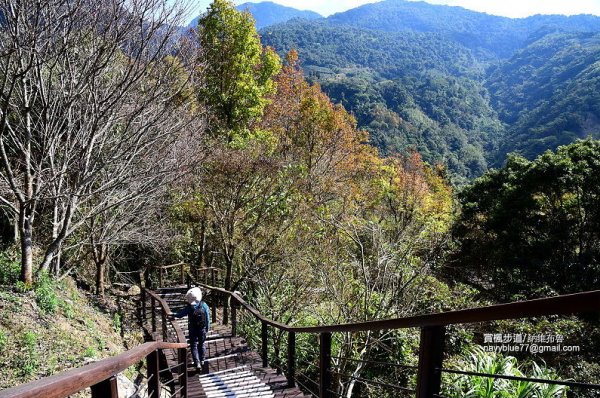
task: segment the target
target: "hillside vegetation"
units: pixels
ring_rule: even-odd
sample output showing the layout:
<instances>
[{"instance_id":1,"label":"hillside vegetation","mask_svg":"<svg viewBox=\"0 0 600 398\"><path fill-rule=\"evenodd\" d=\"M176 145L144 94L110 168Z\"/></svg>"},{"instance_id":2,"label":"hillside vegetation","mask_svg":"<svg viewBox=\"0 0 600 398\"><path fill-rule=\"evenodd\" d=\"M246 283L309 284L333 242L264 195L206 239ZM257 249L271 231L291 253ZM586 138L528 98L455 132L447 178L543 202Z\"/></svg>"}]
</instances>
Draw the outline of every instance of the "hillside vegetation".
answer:
<instances>
[{"instance_id":1,"label":"hillside vegetation","mask_svg":"<svg viewBox=\"0 0 600 398\"><path fill-rule=\"evenodd\" d=\"M545 151L587 136L597 137L597 52L596 35L600 30L600 18L592 16L537 16L521 19L497 17L460 8L397 0L388 0L336 14L319 21L293 21L266 28L261 32L263 41L283 54L291 49L297 49L308 77L319 83L334 101L342 104L356 116L360 127L370 131L372 143L384 153L405 153L412 148L418 150L427 162L444 164L457 184L482 174L490 166L501 166L509 153L516 151L531 159Z\"/></svg>"},{"instance_id":2,"label":"hillside vegetation","mask_svg":"<svg viewBox=\"0 0 600 398\"><path fill-rule=\"evenodd\" d=\"M112 299L100 301L95 297L79 290L72 279L68 278L58 282L44 276L37 282L32 290L12 290L13 284L18 280L19 265L7 254L0 253L0 366L2 373L0 380L0 389L9 387L37 379L118 354L128 346L140 344L143 340L140 332L136 332L124 323L123 314ZM130 378L136 375L133 368L127 375Z\"/></svg>"},{"instance_id":3,"label":"hillside vegetation","mask_svg":"<svg viewBox=\"0 0 600 398\"><path fill-rule=\"evenodd\" d=\"M534 41L505 62L490 70L486 85L491 93L494 108L499 112L500 118L507 126L507 133L496 157L497 164L501 164L506 153L516 151L529 159L533 159L548 149L553 149L572 142L579 138L600 138L600 33L552 33Z\"/></svg>"},{"instance_id":4,"label":"hillside vegetation","mask_svg":"<svg viewBox=\"0 0 600 398\"><path fill-rule=\"evenodd\" d=\"M507 58L524 45L532 34L555 29L574 32L594 32L600 30L600 18L589 15L566 16L554 15L538 15L526 18L514 19L477 12L458 7L428 4L422 1L388 0L371 4L367 4L345 12L332 15L328 19L331 23L392 32L400 32L409 31L435 33L459 43L472 50L477 57L482 59Z\"/></svg>"},{"instance_id":5,"label":"hillside vegetation","mask_svg":"<svg viewBox=\"0 0 600 398\"><path fill-rule=\"evenodd\" d=\"M435 18L433 5L423 18L449 27L439 32L366 29L323 21L292 21L263 29L262 40L249 13L238 11L231 0L214 0L193 31L181 36L182 11L170 0L140 0L124 9L121 0L91 2L0 0L0 195L0 294L2 363L11 377L4 385L26 381L117 352L127 324L113 314L134 314L120 299L111 304L117 286L142 284L140 275L158 265L185 263L193 275L211 266L218 270L221 287L239 293L269 319L297 326L341 324L420 315L578 292L600 284L600 143L595 139L569 141L596 129L597 33L542 31L529 36L509 59L488 52L486 40L475 50L456 38L452 27L461 18ZM597 383L600 378L600 323L597 314L543 317L446 327L444 366L500 374ZM332 375L352 375L350 383L335 376L334 394L347 397L396 398L398 391L388 386L417 387L412 367L419 361L419 329L332 333ZM516 380L493 380L459 374L444 377L443 397L596 398L595 393ZM582 348L579 352L530 351L491 353L502 347L496 338L515 334L560 336L563 343ZM320 344L315 336L297 335L297 372L317 379ZM287 349L284 335L269 331L270 366L281 365ZM262 327L240 320L239 325L248 341L258 338ZM535 159L510 154L505 165L488 171L514 148ZM76 291L71 276L87 293ZM409 4L390 1L377 7ZM543 21L568 21L557 16Z\"/></svg>"}]
</instances>

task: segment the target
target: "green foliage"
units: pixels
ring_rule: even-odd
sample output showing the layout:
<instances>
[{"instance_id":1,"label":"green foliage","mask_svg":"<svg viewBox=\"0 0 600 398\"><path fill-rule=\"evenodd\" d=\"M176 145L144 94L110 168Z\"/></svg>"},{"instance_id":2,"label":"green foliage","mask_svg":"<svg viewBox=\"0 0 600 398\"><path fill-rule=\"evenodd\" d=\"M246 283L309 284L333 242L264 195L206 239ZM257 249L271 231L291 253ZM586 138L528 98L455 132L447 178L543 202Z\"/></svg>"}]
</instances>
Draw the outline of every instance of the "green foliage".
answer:
<instances>
[{"instance_id":1,"label":"green foliage","mask_svg":"<svg viewBox=\"0 0 600 398\"><path fill-rule=\"evenodd\" d=\"M21 340L24 347L24 352L17 359L17 367L19 368L20 374L23 377L31 376L37 371L40 365L40 359L38 351L38 334L31 331L26 331L22 336Z\"/></svg>"},{"instance_id":2,"label":"green foliage","mask_svg":"<svg viewBox=\"0 0 600 398\"><path fill-rule=\"evenodd\" d=\"M5 252L0 252L0 285L10 285L14 284L18 281L20 274L20 265L18 261L11 258L9 254Z\"/></svg>"},{"instance_id":3,"label":"green foliage","mask_svg":"<svg viewBox=\"0 0 600 398\"><path fill-rule=\"evenodd\" d=\"M7 334L4 330L0 330L0 353L2 353L4 351L8 344L8 336Z\"/></svg>"},{"instance_id":4,"label":"green foliage","mask_svg":"<svg viewBox=\"0 0 600 398\"><path fill-rule=\"evenodd\" d=\"M98 354L95 348L93 347L88 347L85 351L83 355L83 357L88 358L93 358L97 357Z\"/></svg>"},{"instance_id":5,"label":"green foliage","mask_svg":"<svg viewBox=\"0 0 600 398\"><path fill-rule=\"evenodd\" d=\"M19 280L20 281L15 282L15 291L21 293L25 293L30 291L34 288L33 287L32 285Z\"/></svg>"},{"instance_id":6,"label":"green foliage","mask_svg":"<svg viewBox=\"0 0 600 398\"><path fill-rule=\"evenodd\" d=\"M216 136L224 136L231 140L237 134L247 128L249 124L261 115L267 102L266 96L273 92L274 86L272 79L281 67L279 58L271 49L263 49L250 14L237 11L229 0L215 0L199 21L199 38L206 64L203 76L204 81L199 90L199 98L215 113L216 121L212 126L211 133Z\"/></svg>"},{"instance_id":7,"label":"green foliage","mask_svg":"<svg viewBox=\"0 0 600 398\"><path fill-rule=\"evenodd\" d=\"M118 313L114 313L112 318L112 322L113 330L116 332L121 332L122 328L122 321L123 323L122 316Z\"/></svg>"},{"instance_id":8,"label":"green foliage","mask_svg":"<svg viewBox=\"0 0 600 398\"><path fill-rule=\"evenodd\" d=\"M498 379L481 376L453 375L446 377L444 385L447 386L444 395L453 398L510 398L555 398L566 397L568 387L512 380ZM495 353L489 353L475 346L468 354L468 360L460 362L460 370L485 374L521 377L527 377L516 358ZM533 372L529 377L548 380L558 380L555 372L551 369L533 362L531 366Z\"/></svg>"},{"instance_id":9,"label":"green foliage","mask_svg":"<svg viewBox=\"0 0 600 398\"><path fill-rule=\"evenodd\" d=\"M58 288L56 281L51 278L48 274L42 273L38 278L34 286L34 293L36 301L42 311L49 313L55 313L59 306L60 302L55 290Z\"/></svg>"},{"instance_id":10,"label":"green foliage","mask_svg":"<svg viewBox=\"0 0 600 398\"><path fill-rule=\"evenodd\" d=\"M484 59L507 57L514 53L532 35L540 31L556 30L571 31L598 31L598 17L590 15L582 15L569 17L558 15L547 16L537 15L529 18L515 19L506 18L473 11L458 7L448 7L429 4L425 2L395 1L385 1L368 5L331 16L328 20L333 23L356 26L366 29L375 29L390 32L430 32L455 41L469 48L480 57Z\"/></svg>"},{"instance_id":11,"label":"green foliage","mask_svg":"<svg viewBox=\"0 0 600 398\"><path fill-rule=\"evenodd\" d=\"M470 52L460 45L437 35L405 32L401 34L372 31L318 21L294 21L263 30L263 41L273 46L281 53L297 47L308 75L321 84L323 89L334 102L340 103L355 115L359 126L370 133L371 142L384 154L407 153L416 149L429 164L444 163L458 182L481 175L487 168L486 154L493 148L503 129L490 105L486 90L480 82L482 71Z\"/></svg>"},{"instance_id":12,"label":"green foliage","mask_svg":"<svg viewBox=\"0 0 600 398\"><path fill-rule=\"evenodd\" d=\"M295 20L263 29L263 41L283 54L292 49L298 49L304 68L310 78L320 83L327 94L337 103L341 103L357 117L359 127L369 131L372 143L385 155L417 149L429 164L444 163L455 183L460 184L479 176L491 165L500 166L509 152L517 151L530 160L547 150L571 143L578 138L600 137L600 97L600 79L597 64L600 48L598 32L597 16L580 16L567 18L560 16L540 16L515 20L458 9L413 2L388 2L368 5L318 21Z\"/></svg>"},{"instance_id":13,"label":"green foliage","mask_svg":"<svg viewBox=\"0 0 600 398\"><path fill-rule=\"evenodd\" d=\"M494 288L490 293L503 300L510 299L515 295L522 297L548 295L548 290L565 293L596 289L600 279L600 141L586 140L559 148L555 153L549 151L532 162L517 156L510 156L506 167L488 173L462 192L460 198L463 210L454 230L454 235L460 246L455 259L461 272L455 277L468 279L473 283L493 284Z\"/></svg>"},{"instance_id":14,"label":"green foliage","mask_svg":"<svg viewBox=\"0 0 600 398\"><path fill-rule=\"evenodd\" d=\"M75 313L74 306L70 303L64 300L59 300L59 305L62 310L62 311L66 318L71 319L75 316Z\"/></svg>"},{"instance_id":15,"label":"green foliage","mask_svg":"<svg viewBox=\"0 0 600 398\"><path fill-rule=\"evenodd\" d=\"M506 152L516 151L528 159L533 159L548 149L555 150L558 146L568 144L579 138L600 138L600 69L596 61L600 58L600 33L553 33L542 37L534 41L509 60L490 70L487 86L492 94L493 105L498 111L502 120L508 124L509 128L506 136L502 141L495 158L496 164L500 164L504 161Z\"/></svg>"}]
</instances>

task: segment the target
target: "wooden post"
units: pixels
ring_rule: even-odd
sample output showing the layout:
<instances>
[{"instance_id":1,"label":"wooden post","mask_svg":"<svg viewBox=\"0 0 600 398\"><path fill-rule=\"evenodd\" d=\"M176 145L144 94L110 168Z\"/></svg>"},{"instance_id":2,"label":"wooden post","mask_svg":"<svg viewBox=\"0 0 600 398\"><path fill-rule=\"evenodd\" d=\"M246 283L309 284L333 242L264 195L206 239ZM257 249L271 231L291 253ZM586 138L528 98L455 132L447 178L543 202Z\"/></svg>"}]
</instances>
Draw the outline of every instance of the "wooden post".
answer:
<instances>
[{"instance_id":1,"label":"wooden post","mask_svg":"<svg viewBox=\"0 0 600 398\"><path fill-rule=\"evenodd\" d=\"M150 273L150 269L148 266L144 271L144 287L150 289L152 286L152 282Z\"/></svg>"},{"instance_id":2,"label":"wooden post","mask_svg":"<svg viewBox=\"0 0 600 398\"><path fill-rule=\"evenodd\" d=\"M262 321L261 339L262 341L262 362L264 368L268 367L268 326L266 322Z\"/></svg>"},{"instance_id":3,"label":"wooden post","mask_svg":"<svg viewBox=\"0 0 600 398\"><path fill-rule=\"evenodd\" d=\"M187 362L187 352L186 348L179 348L178 351L178 359L181 364L180 367L180 381L181 391L179 396L187 398L188 396L188 385Z\"/></svg>"},{"instance_id":4,"label":"wooden post","mask_svg":"<svg viewBox=\"0 0 600 398\"><path fill-rule=\"evenodd\" d=\"M320 334L320 363L319 367L320 375L319 398L330 398L333 396L331 392L332 387L331 366L331 351L332 335L328 332L324 332Z\"/></svg>"},{"instance_id":5,"label":"wooden post","mask_svg":"<svg viewBox=\"0 0 600 398\"><path fill-rule=\"evenodd\" d=\"M141 320L141 326L145 325L147 319L146 304L146 292L145 287L141 287L141 303L142 307Z\"/></svg>"},{"instance_id":6,"label":"wooden post","mask_svg":"<svg viewBox=\"0 0 600 398\"><path fill-rule=\"evenodd\" d=\"M165 311L161 310L161 314L162 328L163 341L166 342L168 341L168 335L167 320Z\"/></svg>"},{"instance_id":7,"label":"wooden post","mask_svg":"<svg viewBox=\"0 0 600 398\"><path fill-rule=\"evenodd\" d=\"M288 335L287 360L287 377L288 387L291 388L295 387L295 377L296 357L295 353L296 347L296 337L295 332L289 332Z\"/></svg>"},{"instance_id":8,"label":"wooden post","mask_svg":"<svg viewBox=\"0 0 600 398\"><path fill-rule=\"evenodd\" d=\"M441 386L441 370L443 359L443 352L445 329L443 326L433 326L429 327L422 327L421 332L417 381L417 387L416 398L432 398L440 394Z\"/></svg>"},{"instance_id":9,"label":"wooden post","mask_svg":"<svg viewBox=\"0 0 600 398\"><path fill-rule=\"evenodd\" d=\"M190 273L187 273L186 276L186 282L188 290L190 287L191 289L191 278Z\"/></svg>"},{"instance_id":10,"label":"wooden post","mask_svg":"<svg viewBox=\"0 0 600 398\"><path fill-rule=\"evenodd\" d=\"M91 386L91 398L118 398L117 377L113 376L95 385Z\"/></svg>"},{"instance_id":11,"label":"wooden post","mask_svg":"<svg viewBox=\"0 0 600 398\"><path fill-rule=\"evenodd\" d=\"M151 310L152 328L152 332L156 332L156 322L155 299L152 295L151 297Z\"/></svg>"},{"instance_id":12,"label":"wooden post","mask_svg":"<svg viewBox=\"0 0 600 398\"><path fill-rule=\"evenodd\" d=\"M147 369L148 391L148 398L159 398L160 394L160 382L159 363L158 350L154 350L146 356L147 362Z\"/></svg>"},{"instance_id":13,"label":"wooden post","mask_svg":"<svg viewBox=\"0 0 600 398\"><path fill-rule=\"evenodd\" d=\"M162 268L158 268L159 276L159 286L157 287L162 288L163 286L163 270Z\"/></svg>"},{"instance_id":14,"label":"wooden post","mask_svg":"<svg viewBox=\"0 0 600 398\"><path fill-rule=\"evenodd\" d=\"M216 293L213 289L211 296L212 296L211 305L211 313L212 321L215 322L216 322L217 313L217 309L218 293Z\"/></svg>"},{"instance_id":15,"label":"wooden post","mask_svg":"<svg viewBox=\"0 0 600 398\"><path fill-rule=\"evenodd\" d=\"M237 331L237 309L236 304L233 299L231 302L231 325L232 337L236 337Z\"/></svg>"}]
</instances>

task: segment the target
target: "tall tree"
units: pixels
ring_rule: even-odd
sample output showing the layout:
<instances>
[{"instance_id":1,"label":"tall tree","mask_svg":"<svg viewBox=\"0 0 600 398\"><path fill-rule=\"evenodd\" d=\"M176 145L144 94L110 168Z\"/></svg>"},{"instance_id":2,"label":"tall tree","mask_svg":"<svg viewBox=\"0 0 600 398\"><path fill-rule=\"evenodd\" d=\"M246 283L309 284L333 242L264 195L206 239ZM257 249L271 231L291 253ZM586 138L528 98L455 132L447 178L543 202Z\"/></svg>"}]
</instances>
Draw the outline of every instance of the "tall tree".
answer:
<instances>
[{"instance_id":1,"label":"tall tree","mask_svg":"<svg viewBox=\"0 0 600 398\"><path fill-rule=\"evenodd\" d=\"M456 276L475 284L499 299L508 300L517 295L526 297L547 295L548 288L562 294L597 288L600 279L600 194L600 141L586 140L558 148L555 153L549 151L532 162L518 156L511 156L504 168L487 173L459 195L463 210L454 232L459 245L455 261Z\"/></svg>"},{"instance_id":2,"label":"tall tree","mask_svg":"<svg viewBox=\"0 0 600 398\"><path fill-rule=\"evenodd\" d=\"M263 48L256 30L252 16L247 12L238 12L230 0L215 0L210 6L206 14L199 20L198 37L206 63L203 72L204 80L199 91L199 97L214 113L214 118L209 126L209 130L213 136L221 136L231 140L237 135L248 131L250 123L260 117L267 102L267 97L274 89L273 76L280 70L280 59L271 48Z\"/></svg>"},{"instance_id":3,"label":"tall tree","mask_svg":"<svg viewBox=\"0 0 600 398\"><path fill-rule=\"evenodd\" d=\"M169 76L178 72L175 66L165 67L160 77L153 79L149 72L171 52L178 19L183 11L167 1L142 0L124 4L117 0L110 0L97 3L62 0L44 1L22 1L2 0L0 6L4 19L0 32L0 175L11 193L1 199L18 215L22 263L21 279L28 284L33 280L33 248L36 243L44 252L38 271L47 270L67 238L92 217L118 204L124 198L112 195L118 187L133 185L139 176L146 182L149 175L130 173L133 168L160 173L166 160L152 154L170 155L169 150L189 120L185 112L176 117L172 111L187 106L171 100L176 96ZM53 209L49 230L54 231L50 237L34 236L35 224L48 222L38 214L49 207ZM150 158L158 162L153 165L146 164Z\"/></svg>"}]
</instances>

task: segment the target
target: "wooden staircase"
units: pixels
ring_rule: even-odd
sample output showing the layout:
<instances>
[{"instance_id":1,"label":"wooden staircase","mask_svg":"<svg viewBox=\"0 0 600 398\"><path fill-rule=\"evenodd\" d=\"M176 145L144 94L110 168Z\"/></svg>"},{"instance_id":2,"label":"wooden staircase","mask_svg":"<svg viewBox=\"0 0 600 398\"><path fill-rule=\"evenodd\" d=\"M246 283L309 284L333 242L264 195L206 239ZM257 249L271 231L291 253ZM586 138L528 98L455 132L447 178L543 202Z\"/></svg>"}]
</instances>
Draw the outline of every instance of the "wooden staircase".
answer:
<instances>
[{"instance_id":1,"label":"wooden staircase","mask_svg":"<svg viewBox=\"0 0 600 398\"><path fill-rule=\"evenodd\" d=\"M234 398L268 397L273 398L310 397L296 387L290 388L286 377L270 367L263 367L262 359L259 354L249 348L245 338L232 336L231 327L213 321L205 343L205 358L206 364L203 372L198 372L192 365L191 354L188 349L187 367L188 377L188 393L190 397L207 398L214 398L228 397ZM181 290L171 289L157 289L158 295L163 298L174 313L184 305L184 295ZM188 327L186 317L176 321L188 338ZM177 357L166 355L168 367L175 367Z\"/></svg>"}]
</instances>

